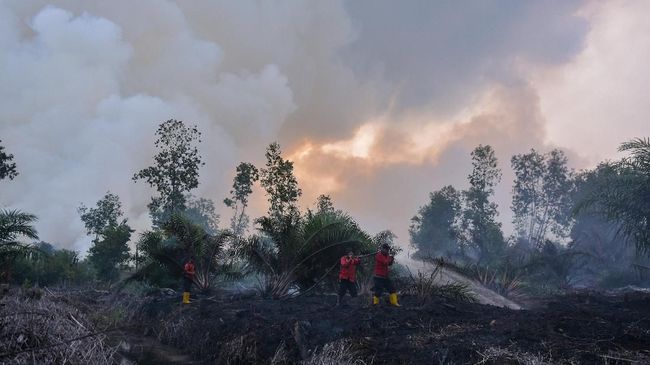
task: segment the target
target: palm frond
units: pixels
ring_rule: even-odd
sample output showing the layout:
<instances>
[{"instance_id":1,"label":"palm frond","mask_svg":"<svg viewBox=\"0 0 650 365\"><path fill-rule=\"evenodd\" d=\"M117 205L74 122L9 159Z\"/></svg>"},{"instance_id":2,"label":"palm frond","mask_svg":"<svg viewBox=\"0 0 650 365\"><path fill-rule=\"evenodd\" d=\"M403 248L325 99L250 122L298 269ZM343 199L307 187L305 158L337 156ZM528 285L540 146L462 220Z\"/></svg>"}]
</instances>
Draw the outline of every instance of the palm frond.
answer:
<instances>
[{"instance_id":1,"label":"palm frond","mask_svg":"<svg viewBox=\"0 0 650 365\"><path fill-rule=\"evenodd\" d=\"M21 236L32 239L38 239L38 234L32 224L38 219L35 215L19 211L20 210L0 210L0 242L15 240L17 238Z\"/></svg>"},{"instance_id":2,"label":"palm frond","mask_svg":"<svg viewBox=\"0 0 650 365\"><path fill-rule=\"evenodd\" d=\"M626 160L628 162L633 165L642 168L646 168L646 173L650 173L647 170L650 166L650 138L636 138L629 141L625 142L620 145L618 150L621 152L630 152L632 156L631 161L630 159Z\"/></svg>"},{"instance_id":3,"label":"palm frond","mask_svg":"<svg viewBox=\"0 0 650 365\"><path fill-rule=\"evenodd\" d=\"M275 275L277 264L277 256L278 252L272 239L263 235L255 235L244 241L239 249L239 253L246 258L254 270L260 273Z\"/></svg>"}]
</instances>

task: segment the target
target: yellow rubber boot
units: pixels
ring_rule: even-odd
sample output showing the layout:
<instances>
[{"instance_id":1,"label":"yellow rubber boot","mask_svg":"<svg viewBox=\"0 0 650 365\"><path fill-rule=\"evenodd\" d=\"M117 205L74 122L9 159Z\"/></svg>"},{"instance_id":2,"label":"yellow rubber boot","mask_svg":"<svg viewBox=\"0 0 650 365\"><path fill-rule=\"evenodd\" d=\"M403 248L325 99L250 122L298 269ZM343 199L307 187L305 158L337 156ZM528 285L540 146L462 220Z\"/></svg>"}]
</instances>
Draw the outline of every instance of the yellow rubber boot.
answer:
<instances>
[{"instance_id":1,"label":"yellow rubber boot","mask_svg":"<svg viewBox=\"0 0 650 365\"><path fill-rule=\"evenodd\" d=\"M373 298L372 304L374 305L378 305L380 301L379 297L374 295L373 294L372 300Z\"/></svg>"},{"instance_id":2,"label":"yellow rubber boot","mask_svg":"<svg viewBox=\"0 0 650 365\"><path fill-rule=\"evenodd\" d=\"M401 306L398 302L397 293L391 293L389 297L390 304L393 306L399 307Z\"/></svg>"},{"instance_id":3,"label":"yellow rubber boot","mask_svg":"<svg viewBox=\"0 0 650 365\"><path fill-rule=\"evenodd\" d=\"M185 304L190 304L190 292L183 292L183 298L182 303Z\"/></svg>"}]
</instances>

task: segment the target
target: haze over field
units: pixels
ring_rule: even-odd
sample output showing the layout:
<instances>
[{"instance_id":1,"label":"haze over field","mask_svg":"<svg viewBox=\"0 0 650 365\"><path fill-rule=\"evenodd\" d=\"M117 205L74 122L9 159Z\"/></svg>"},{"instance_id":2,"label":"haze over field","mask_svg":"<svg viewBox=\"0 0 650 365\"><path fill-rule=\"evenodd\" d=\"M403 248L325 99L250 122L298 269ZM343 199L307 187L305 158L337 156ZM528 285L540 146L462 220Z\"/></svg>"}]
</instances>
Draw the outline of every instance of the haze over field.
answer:
<instances>
[{"instance_id":1,"label":"haze over field","mask_svg":"<svg viewBox=\"0 0 650 365\"><path fill-rule=\"evenodd\" d=\"M294 160L306 207L321 193L330 194L337 206L351 213L372 233L389 227L406 243L409 220L426 201L428 192L449 184L464 187L470 168L470 152L477 144L492 144L505 174L495 196L508 234L511 181L509 157L536 147L543 150L559 147L566 150L573 168L593 167L600 160L617 157L616 148L624 140L650 134L650 73L646 64L650 56L650 1L561 1L405 2L373 1L328 2L164 1L45 1L5 0L0 2L0 140L14 156L21 175L2 184L0 204L37 214L40 237L62 246L85 251L90 243L76 209L81 202L92 205L108 190L120 195L133 228L141 230L150 226L147 207L152 191L144 184L131 181L133 173L151 164L155 129L161 121L173 118L197 125L203 134L200 150L205 161L196 195L213 199L220 207L224 224L231 213L220 201L227 196L237 163L244 160L263 165L264 150L271 141L279 141L287 157ZM260 216L267 209L261 190L253 196L251 217Z\"/></svg>"}]
</instances>

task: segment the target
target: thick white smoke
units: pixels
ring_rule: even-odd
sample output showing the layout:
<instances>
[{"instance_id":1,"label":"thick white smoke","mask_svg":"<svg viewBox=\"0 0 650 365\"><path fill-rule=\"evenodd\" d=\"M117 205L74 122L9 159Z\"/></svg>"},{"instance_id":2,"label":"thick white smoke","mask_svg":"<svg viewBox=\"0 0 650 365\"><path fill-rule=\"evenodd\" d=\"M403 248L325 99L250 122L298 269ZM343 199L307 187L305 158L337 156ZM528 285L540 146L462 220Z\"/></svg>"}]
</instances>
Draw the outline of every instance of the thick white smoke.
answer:
<instances>
[{"instance_id":1,"label":"thick white smoke","mask_svg":"<svg viewBox=\"0 0 650 365\"><path fill-rule=\"evenodd\" d=\"M2 204L37 214L40 218L38 228L42 239L80 250L87 248L88 242L76 211L80 203L93 204L107 189L118 194L125 204L126 212L134 226L142 230L148 223L146 207L151 191L142 184L134 184L130 179L134 172L150 164L153 153L153 135L158 123L173 117L197 124L205 137L200 150L206 161L198 194L220 201L224 194L231 171L247 146L274 139L281 124L295 108L287 79L274 64L268 64L256 70L235 73L222 71L223 52L218 44L195 38L186 27L167 23L156 15L160 23L141 27L135 20L127 32L124 25L88 12L76 13L49 5L24 19L3 3L0 12L14 32L3 32L0 78L0 103L1 137L8 150L15 154L21 175L14 181L3 183ZM21 22L26 22L27 28L21 30ZM135 39L126 39L130 33Z\"/></svg>"},{"instance_id":2,"label":"thick white smoke","mask_svg":"<svg viewBox=\"0 0 650 365\"><path fill-rule=\"evenodd\" d=\"M619 26L629 15L643 14L632 1L619 7L618 2L583 6L582 1L522 2L505 7L497 0L472 4L426 2L342 1L301 2L121 0L107 1L53 0L0 0L0 140L14 156L20 173L18 179L0 182L0 206L20 209L39 215L38 230L43 240L85 252L89 244L76 210L80 203L94 204L108 189L120 196L133 227L145 230L149 223L146 205L152 192L145 184L131 182L132 173L152 163L154 132L159 123L174 117L198 125L204 136L200 149L206 163L196 195L213 199L218 206L229 189L234 168L240 160L261 163L265 146L276 139L294 159L304 192L303 206L311 203L319 193L331 193L337 206L351 211L370 232L391 227L405 243L408 220L426 200L428 192L449 183L462 188L469 170L469 151L479 143L495 145L505 175L496 195L507 224L511 175L507 172L509 156L536 147L544 149L571 139L561 133L563 123L572 123L571 134L587 124L590 104L602 105L601 99L572 96L571 75L580 75L574 63L592 65L584 69L597 70L600 58L583 53L606 49L609 41L618 44L604 74L627 56L620 44L630 34L640 45L648 45L646 33ZM642 110L640 97L626 99L623 88L615 99L628 109ZM599 89L601 80L591 71L579 91ZM650 132L635 112L629 133ZM260 195L252 199L254 217L265 209ZM561 76L561 90L545 80L548 74ZM564 99L580 99L579 108L567 108ZM648 76L642 62L628 64ZM554 135L546 134L550 116ZM634 93L648 89L639 82ZM603 114L592 116L608 124ZM618 140L607 146L613 152ZM585 120L568 120L575 115Z\"/></svg>"}]
</instances>

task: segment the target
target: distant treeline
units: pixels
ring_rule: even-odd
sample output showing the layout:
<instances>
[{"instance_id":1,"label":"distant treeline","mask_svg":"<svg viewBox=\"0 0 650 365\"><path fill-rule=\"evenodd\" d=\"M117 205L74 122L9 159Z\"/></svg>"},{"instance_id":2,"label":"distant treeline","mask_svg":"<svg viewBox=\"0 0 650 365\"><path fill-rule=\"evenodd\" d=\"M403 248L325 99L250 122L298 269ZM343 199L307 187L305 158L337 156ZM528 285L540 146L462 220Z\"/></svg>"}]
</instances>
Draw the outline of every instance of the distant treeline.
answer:
<instances>
[{"instance_id":1,"label":"distant treeline","mask_svg":"<svg viewBox=\"0 0 650 365\"><path fill-rule=\"evenodd\" d=\"M390 230L370 235L348 214L336 208L328 195L320 195L312 210L300 211L297 204L302 192L293 171L293 162L284 159L279 144L271 143L266 150L264 167L242 162L237 167L232 189L223 203L234 211L227 228L221 228L213 200L190 194L198 186L200 169L204 165L197 146L202 134L196 127L174 119L160 124L156 134L154 164L135 173L132 180L146 182L157 191L148 204L153 227L135 238L130 247L133 231L123 213L120 198L109 191L92 207L81 204L79 213L92 242L86 258L81 261L77 252L55 249L48 243L28 244L25 239L37 240L38 236L32 225L37 217L26 212L0 211L0 257L2 281L28 285L44 285L89 283L111 285L140 281L156 286L177 287L185 260L193 258L197 265L196 287L209 291L216 283L253 277L262 295L277 298L309 290L328 290L334 281L337 259L350 250L368 254L385 242L399 251ZM516 176L512 190L515 234L506 238L497 219L497 206L492 200L495 187L501 183L501 171L492 146L479 144L471 154L473 170L468 177L469 188L463 191L449 185L431 193L428 200L411 220L410 237L418 258L447 265L508 295L526 290L547 293L579 286L615 286L646 283L645 272L648 267L650 192L650 140L637 138L620 146L629 156L619 161L605 162L592 170L575 172L567 167L567 157L560 149L542 153L535 151L513 156L510 162ZM266 215L251 221L247 213L248 203L254 184L261 185L269 202ZM19 173L12 157L0 145L0 179L12 179Z\"/></svg>"}]
</instances>

